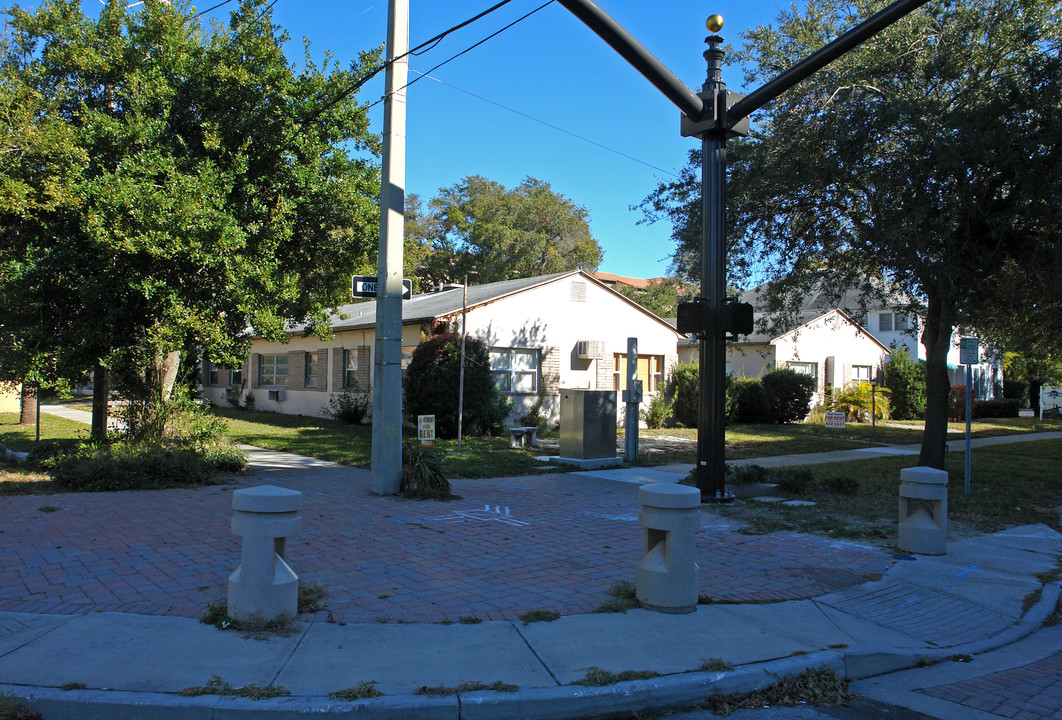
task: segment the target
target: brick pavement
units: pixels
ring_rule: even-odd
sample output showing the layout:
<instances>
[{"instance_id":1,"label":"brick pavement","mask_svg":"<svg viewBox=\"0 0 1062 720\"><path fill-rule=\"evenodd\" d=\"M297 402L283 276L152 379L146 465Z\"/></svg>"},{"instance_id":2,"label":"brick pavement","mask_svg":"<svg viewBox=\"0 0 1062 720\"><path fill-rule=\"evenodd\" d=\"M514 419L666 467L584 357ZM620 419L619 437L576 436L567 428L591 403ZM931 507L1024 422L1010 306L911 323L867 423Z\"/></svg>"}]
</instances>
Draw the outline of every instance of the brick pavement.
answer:
<instances>
[{"instance_id":1,"label":"brick pavement","mask_svg":"<svg viewBox=\"0 0 1062 720\"><path fill-rule=\"evenodd\" d=\"M432 622L470 616L508 621L532 609L552 609L568 614L591 612L608 598L606 590L618 580L633 580L641 549L641 530L637 522L637 486L564 473L486 480L454 480L453 487L462 499L448 502L416 501L370 495L368 471L337 467L259 472L226 485L194 489L0 498L0 610L78 614L102 610L195 617L226 593L228 576L239 563L239 538L230 532L232 489L270 482L304 491L303 531L288 542L288 559L300 577L329 585L331 617L346 622L381 620ZM697 540L701 593L719 602L776 601L809 597L861 582L867 574L884 572L894 560L880 549L798 534L741 535L706 508ZM63 508L55 513L38 510L46 504Z\"/></svg>"},{"instance_id":2,"label":"brick pavement","mask_svg":"<svg viewBox=\"0 0 1062 720\"><path fill-rule=\"evenodd\" d=\"M1041 720L1045 719L1062 720L1062 652L1044 659L1021 666L945 685L921 689L918 692L967 707L1014 720Z\"/></svg>"}]
</instances>

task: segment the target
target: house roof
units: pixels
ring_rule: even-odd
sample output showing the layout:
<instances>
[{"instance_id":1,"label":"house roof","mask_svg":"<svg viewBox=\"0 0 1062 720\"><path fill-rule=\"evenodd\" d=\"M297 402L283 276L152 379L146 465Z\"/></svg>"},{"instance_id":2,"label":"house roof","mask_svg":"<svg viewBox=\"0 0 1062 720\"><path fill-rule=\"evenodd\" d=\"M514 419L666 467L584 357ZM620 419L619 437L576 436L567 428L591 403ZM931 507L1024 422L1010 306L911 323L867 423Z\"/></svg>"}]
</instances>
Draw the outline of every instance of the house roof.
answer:
<instances>
[{"instance_id":1,"label":"house roof","mask_svg":"<svg viewBox=\"0 0 1062 720\"><path fill-rule=\"evenodd\" d=\"M839 297L829 294L820 287L803 296L797 310L799 323L812 319L815 314L821 314L836 308L846 312L852 317L856 317L862 309L888 309L910 305L910 298L898 292L887 292L884 301L880 298L869 296L864 299L864 295L859 289L849 289ZM757 314L764 312L765 295L770 283L766 283L740 294L739 301L752 304Z\"/></svg>"},{"instance_id":2,"label":"house roof","mask_svg":"<svg viewBox=\"0 0 1062 720\"><path fill-rule=\"evenodd\" d=\"M616 284L623 284L640 289L645 289L652 285L659 284L664 282L668 279L662 277L645 279L621 276L601 271L594 271L588 274L607 285Z\"/></svg>"},{"instance_id":3,"label":"house roof","mask_svg":"<svg viewBox=\"0 0 1062 720\"><path fill-rule=\"evenodd\" d=\"M467 286L467 306L469 310L492 303L509 296L551 283L564 277L579 276L602 287L620 300L666 325L664 321L636 303L617 293L585 271L575 270L554 274ZM463 305L462 285L440 291L417 294L402 302L402 325L421 324L461 312ZM332 330L366 329L375 327L377 302L374 300L340 306L331 317ZM305 330L306 324L293 324L288 328L291 333Z\"/></svg>"}]
</instances>

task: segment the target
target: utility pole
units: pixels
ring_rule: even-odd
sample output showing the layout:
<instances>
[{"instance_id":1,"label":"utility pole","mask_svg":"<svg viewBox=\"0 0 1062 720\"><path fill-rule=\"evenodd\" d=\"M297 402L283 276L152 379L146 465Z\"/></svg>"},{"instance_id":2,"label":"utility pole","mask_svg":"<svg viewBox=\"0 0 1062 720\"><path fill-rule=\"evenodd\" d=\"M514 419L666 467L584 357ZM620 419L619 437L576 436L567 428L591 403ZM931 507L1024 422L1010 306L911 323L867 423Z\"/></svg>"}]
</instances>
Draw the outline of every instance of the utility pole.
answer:
<instances>
[{"instance_id":1,"label":"utility pole","mask_svg":"<svg viewBox=\"0 0 1062 720\"><path fill-rule=\"evenodd\" d=\"M371 491L379 495L390 495L398 492L402 461L402 378L401 373L403 245L405 166L406 85L408 70L408 0L389 0L386 83L385 93L378 263L373 385L373 420L372 424Z\"/></svg>"}]
</instances>

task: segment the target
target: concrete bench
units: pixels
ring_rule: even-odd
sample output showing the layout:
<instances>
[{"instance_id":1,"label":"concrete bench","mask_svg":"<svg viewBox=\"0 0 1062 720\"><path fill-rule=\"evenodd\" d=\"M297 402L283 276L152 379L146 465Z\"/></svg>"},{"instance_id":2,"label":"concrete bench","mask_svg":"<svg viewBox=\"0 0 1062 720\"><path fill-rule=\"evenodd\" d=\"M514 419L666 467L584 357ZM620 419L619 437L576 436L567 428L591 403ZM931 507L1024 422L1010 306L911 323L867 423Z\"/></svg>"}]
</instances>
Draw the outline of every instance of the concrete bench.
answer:
<instances>
[{"instance_id":1,"label":"concrete bench","mask_svg":"<svg viewBox=\"0 0 1062 720\"><path fill-rule=\"evenodd\" d=\"M532 447L537 447L537 437L538 427L513 427L509 429L510 435L510 444L512 448L523 447L527 444Z\"/></svg>"}]
</instances>

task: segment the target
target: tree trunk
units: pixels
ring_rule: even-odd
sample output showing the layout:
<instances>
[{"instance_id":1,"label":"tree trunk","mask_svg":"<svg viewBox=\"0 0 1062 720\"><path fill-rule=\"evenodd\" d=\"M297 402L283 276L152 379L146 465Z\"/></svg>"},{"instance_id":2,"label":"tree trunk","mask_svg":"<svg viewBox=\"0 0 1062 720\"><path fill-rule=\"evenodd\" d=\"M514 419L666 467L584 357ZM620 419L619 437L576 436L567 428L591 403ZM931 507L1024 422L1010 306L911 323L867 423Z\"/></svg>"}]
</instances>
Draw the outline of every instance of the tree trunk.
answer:
<instances>
[{"instance_id":1,"label":"tree trunk","mask_svg":"<svg viewBox=\"0 0 1062 720\"><path fill-rule=\"evenodd\" d=\"M928 294L927 316L921 338L926 351L926 406L923 438L918 465L944 470L947 437L950 384L947 369L947 356L950 348L954 316L949 303L942 302L937 293L931 290Z\"/></svg>"},{"instance_id":2,"label":"tree trunk","mask_svg":"<svg viewBox=\"0 0 1062 720\"><path fill-rule=\"evenodd\" d=\"M35 425L37 421L37 395L39 390L37 386L23 381L21 393L20 425Z\"/></svg>"},{"instance_id":3,"label":"tree trunk","mask_svg":"<svg viewBox=\"0 0 1062 720\"><path fill-rule=\"evenodd\" d=\"M106 440L107 434L108 408L108 377L106 368L98 363L93 372L93 394L91 436L92 441L102 442Z\"/></svg>"},{"instance_id":4,"label":"tree trunk","mask_svg":"<svg viewBox=\"0 0 1062 720\"><path fill-rule=\"evenodd\" d=\"M167 353L159 352L156 358L155 365L155 376L161 387L161 397L164 401L170 399L177 377L181 359L179 351L168 351Z\"/></svg>"}]
</instances>

